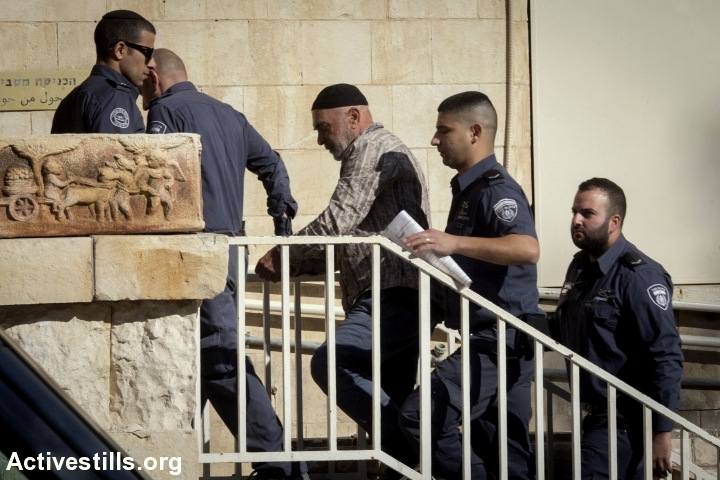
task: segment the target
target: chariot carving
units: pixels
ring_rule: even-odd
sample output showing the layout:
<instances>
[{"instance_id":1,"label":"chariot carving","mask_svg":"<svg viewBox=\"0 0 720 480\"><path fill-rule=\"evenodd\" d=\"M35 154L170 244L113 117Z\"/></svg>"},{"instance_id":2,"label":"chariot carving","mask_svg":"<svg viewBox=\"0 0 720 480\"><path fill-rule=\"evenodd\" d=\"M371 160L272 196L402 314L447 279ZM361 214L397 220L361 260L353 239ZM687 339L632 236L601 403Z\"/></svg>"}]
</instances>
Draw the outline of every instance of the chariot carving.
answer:
<instances>
[{"instance_id":1,"label":"chariot carving","mask_svg":"<svg viewBox=\"0 0 720 480\"><path fill-rule=\"evenodd\" d=\"M18 137L0 137L0 237L45 236L146 232L182 232L203 230L199 136L187 134L151 135L92 135L57 135Z\"/></svg>"},{"instance_id":2,"label":"chariot carving","mask_svg":"<svg viewBox=\"0 0 720 480\"><path fill-rule=\"evenodd\" d=\"M185 182L186 178L178 162L170 158L166 151L147 142L127 140L121 142L126 149L106 159L95 168L95 175L89 176L73 171L72 165L67 165L57 157L61 154L76 149L80 143L53 150L50 143L7 144L19 158L26 160L27 164L18 164L8 167L4 174L0 206L6 206L9 220L25 222L37 217L42 206L46 205L49 211L57 221L73 221L78 207L87 209L91 218L98 222L113 221L133 221L135 217L131 203L133 197L141 197L146 201L141 215L148 216L161 211L164 219L169 220L176 200L175 182Z\"/></svg>"}]
</instances>

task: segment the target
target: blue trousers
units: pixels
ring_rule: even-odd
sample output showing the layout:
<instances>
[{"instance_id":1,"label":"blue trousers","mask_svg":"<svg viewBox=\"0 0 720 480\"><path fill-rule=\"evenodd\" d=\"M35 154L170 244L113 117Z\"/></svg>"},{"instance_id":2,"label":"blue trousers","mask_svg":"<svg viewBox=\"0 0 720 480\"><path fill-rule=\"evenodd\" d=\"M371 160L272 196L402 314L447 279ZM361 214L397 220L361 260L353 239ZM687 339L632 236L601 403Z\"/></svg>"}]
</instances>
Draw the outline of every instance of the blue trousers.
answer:
<instances>
[{"instance_id":1,"label":"blue trousers","mask_svg":"<svg viewBox=\"0 0 720 480\"><path fill-rule=\"evenodd\" d=\"M470 342L471 393L471 436L472 440L471 459L472 479L477 480L499 478L497 414L497 349L495 339L472 336ZM437 479L460 479L462 474L462 439L460 429L462 421L461 354L460 348L439 364L431 374L431 426L432 474ZM531 401L531 388L534 361L521 358L515 358L512 347L507 347L507 394L509 479L531 479L535 477L534 457L529 435L529 423L532 414ZM419 390L415 390L402 406L399 424L416 449L419 449L420 433Z\"/></svg>"},{"instance_id":2,"label":"blue trousers","mask_svg":"<svg viewBox=\"0 0 720 480\"><path fill-rule=\"evenodd\" d=\"M399 408L414 389L418 363L418 292L413 288L395 287L382 290L380 302L381 408L381 435L382 449L407 465L414 466L418 461L417 454L399 429L398 420ZM372 299L368 293L358 299L347 314L345 320L336 328L336 343L337 405L367 432L372 432ZM328 367L327 346L326 342L316 352L311 361L311 371L313 378L324 392L328 393Z\"/></svg>"},{"instance_id":3,"label":"blue trousers","mask_svg":"<svg viewBox=\"0 0 720 480\"><path fill-rule=\"evenodd\" d=\"M225 424L236 438L238 434L237 397L237 350L236 311L234 298L236 289L237 251L230 248L229 273L224 291L212 299L203 301L200 309L201 323L201 389L203 396L209 400ZM245 440L248 451L261 451L266 452L281 451L283 447L283 427L273 408L266 390L256 373L249 358L245 356L246 376L247 434ZM273 467L282 468L288 478L296 477L308 471L305 462L275 462L259 463L253 462L253 468L266 468Z\"/></svg>"},{"instance_id":4,"label":"blue trousers","mask_svg":"<svg viewBox=\"0 0 720 480\"><path fill-rule=\"evenodd\" d=\"M609 478L608 461L608 430L607 413L588 415L582 421L581 456L581 480L604 479ZM643 458L643 443L641 427L630 426L629 430L621 427L619 418L617 430L617 450L618 480L643 480L642 462ZM571 472L563 472L562 479L571 479Z\"/></svg>"}]
</instances>

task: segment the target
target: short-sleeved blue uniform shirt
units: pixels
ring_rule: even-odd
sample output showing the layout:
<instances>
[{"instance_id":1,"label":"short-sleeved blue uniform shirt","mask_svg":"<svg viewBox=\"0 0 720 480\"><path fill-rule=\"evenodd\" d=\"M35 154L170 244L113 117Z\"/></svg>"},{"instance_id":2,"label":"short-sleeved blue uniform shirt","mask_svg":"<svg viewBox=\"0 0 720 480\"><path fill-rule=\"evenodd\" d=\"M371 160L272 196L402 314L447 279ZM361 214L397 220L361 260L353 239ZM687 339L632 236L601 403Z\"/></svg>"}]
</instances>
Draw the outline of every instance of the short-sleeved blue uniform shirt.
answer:
<instances>
[{"instance_id":1,"label":"short-sleeved blue uniform shirt","mask_svg":"<svg viewBox=\"0 0 720 480\"><path fill-rule=\"evenodd\" d=\"M136 103L139 93L138 89L133 85L120 73L104 65L95 65L89 77L62 100L53 118L51 133L55 134L70 133L99 133L122 134L145 133L145 127L142 115Z\"/></svg>"},{"instance_id":2,"label":"short-sleeved blue uniform shirt","mask_svg":"<svg viewBox=\"0 0 720 480\"><path fill-rule=\"evenodd\" d=\"M513 234L529 235L537 239L532 213L527 199L521 187L496 160L495 156L491 155L452 179L453 199L445 232L455 235L495 238ZM473 281L471 289L517 317L532 314L543 314L538 305L537 274L536 265L503 266L456 254L452 257ZM496 323L495 315L471 303L471 331L479 331L492 328ZM448 292L448 307L449 319L445 322L449 327L459 328L459 297L455 292Z\"/></svg>"}]
</instances>

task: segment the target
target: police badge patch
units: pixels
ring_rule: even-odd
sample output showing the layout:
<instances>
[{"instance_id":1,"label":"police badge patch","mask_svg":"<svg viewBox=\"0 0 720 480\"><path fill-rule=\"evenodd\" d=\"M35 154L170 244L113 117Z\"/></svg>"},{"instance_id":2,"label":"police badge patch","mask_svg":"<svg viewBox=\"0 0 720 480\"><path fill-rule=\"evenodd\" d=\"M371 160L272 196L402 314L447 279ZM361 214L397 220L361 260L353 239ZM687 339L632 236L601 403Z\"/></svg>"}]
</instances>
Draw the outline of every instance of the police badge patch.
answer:
<instances>
[{"instance_id":1,"label":"police badge patch","mask_svg":"<svg viewBox=\"0 0 720 480\"><path fill-rule=\"evenodd\" d=\"M658 284L654 284L647 289L649 295L654 304L666 311L670 302L670 297L667 289L664 285Z\"/></svg>"},{"instance_id":2,"label":"police badge patch","mask_svg":"<svg viewBox=\"0 0 720 480\"><path fill-rule=\"evenodd\" d=\"M152 134L162 134L166 132L167 131L167 127L164 123L157 121L153 121L149 123L147 133Z\"/></svg>"},{"instance_id":3,"label":"police badge patch","mask_svg":"<svg viewBox=\"0 0 720 480\"><path fill-rule=\"evenodd\" d=\"M112 124L119 128L128 128L130 121L130 117L128 113L125 109L121 108L116 108L111 112L110 119Z\"/></svg>"},{"instance_id":4,"label":"police badge patch","mask_svg":"<svg viewBox=\"0 0 720 480\"><path fill-rule=\"evenodd\" d=\"M501 220L505 222L510 222L516 217L518 210L517 206L517 202L513 199L509 198L505 198L496 203L493 207L497 217Z\"/></svg>"}]
</instances>

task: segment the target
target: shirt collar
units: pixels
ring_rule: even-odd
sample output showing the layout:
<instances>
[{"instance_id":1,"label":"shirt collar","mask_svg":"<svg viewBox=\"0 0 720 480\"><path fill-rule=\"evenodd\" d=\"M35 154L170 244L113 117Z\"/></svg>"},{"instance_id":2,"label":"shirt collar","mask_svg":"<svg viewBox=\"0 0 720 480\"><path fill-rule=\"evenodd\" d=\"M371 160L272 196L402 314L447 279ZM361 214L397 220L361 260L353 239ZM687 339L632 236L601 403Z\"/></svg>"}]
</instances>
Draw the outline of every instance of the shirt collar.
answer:
<instances>
[{"instance_id":1,"label":"shirt collar","mask_svg":"<svg viewBox=\"0 0 720 480\"><path fill-rule=\"evenodd\" d=\"M342 160L346 160L351 156L354 151L354 147L357 143L359 138L369 133L378 129L384 128L382 123L376 122L371 124L352 141L346 148L343 152L341 156Z\"/></svg>"},{"instance_id":2,"label":"shirt collar","mask_svg":"<svg viewBox=\"0 0 720 480\"><path fill-rule=\"evenodd\" d=\"M603 275L608 273L611 267L616 263L623 252L628 242L624 236L621 233L620 235L610 248L603 253L595 262ZM579 252L583 257L585 262L591 263L587 254L583 251Z\"/></svg>"},{"instance_id":3,"label":"shirt collar","mask_svg":"<svg viewBox=\"0 0 720 480\"><path fill-rule=\"evenodd\" d=\"M453 189L453 193L457 188L457 193L461 192L476 180L482 176L482 175L496 167L498 164L497 160L494 154L491 155L478 162L467 170L461 174L456 175L451 181L451 186Z\"/></svg>"},{"instance_id":4,"label":"shirt collar","mask_svg":"<svg viewBox=\"0 0 720 480\"><path fill-rule=\"evenodd\" d=\"M616 241L597 259L598 265L603 273L606 274L609 270L617 261L623 251L624 251L627 241L621 233Z\"/></svg>"},{"instance_id":5,"label":"shirt collar","mask_svg":"<svg viewBox=\"0 0 720 480\"><path fill-rule=\"evenodd\" d=\"M91 71L91 75L99 75L104 77L110 80L117 86L123 86L130 89L134 90L139 93L136 87L129 82L127 78L120 73L108 66L100 64L95 64Z\"/></svg>"},{"instance_id":6,"label":"shirt collar","mask_svg":"<svg viewBox=\"0 0 720 480\"><path fill-rule=\"evenodd\" d=\"M160 98L182 91L192 90L196 90L196 88L192 82L188 81L183 81L175 84L168 88L159 98Z\"/></svg>"}]
</instances>

